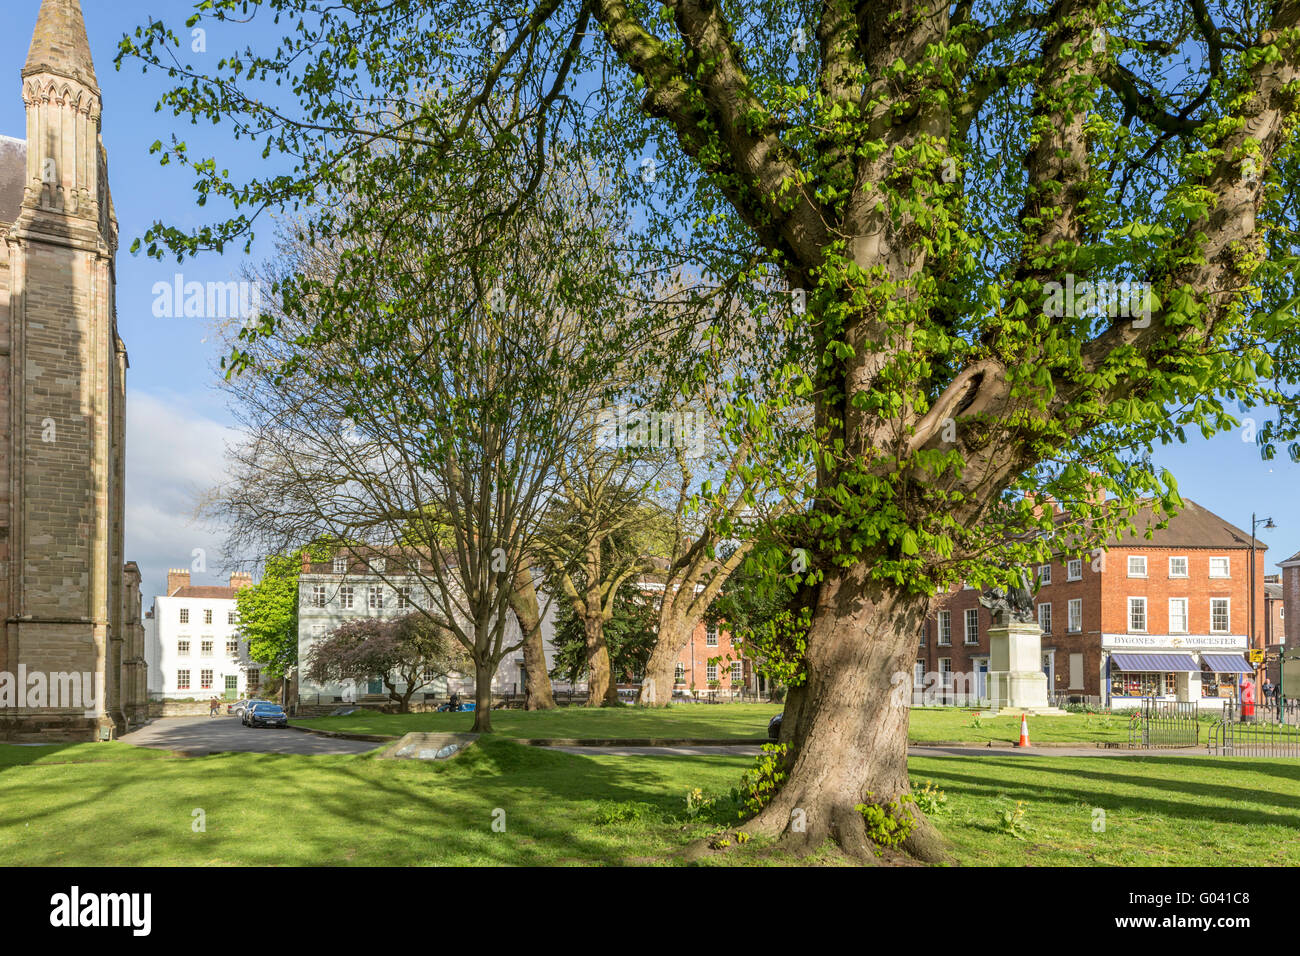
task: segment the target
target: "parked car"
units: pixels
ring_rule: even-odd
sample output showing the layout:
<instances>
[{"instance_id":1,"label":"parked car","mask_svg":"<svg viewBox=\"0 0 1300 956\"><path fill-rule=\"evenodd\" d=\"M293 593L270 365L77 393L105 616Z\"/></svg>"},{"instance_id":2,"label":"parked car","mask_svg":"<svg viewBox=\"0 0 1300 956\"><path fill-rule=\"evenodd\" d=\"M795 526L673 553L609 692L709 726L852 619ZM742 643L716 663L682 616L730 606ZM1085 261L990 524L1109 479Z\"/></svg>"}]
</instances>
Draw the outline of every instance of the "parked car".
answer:
<instances>
[{"instance_id":1,"label":"parked car","mask_svg":"<svg viewBox=\"0 0 1300 956\"><path fill-rule=\"evenodd\" d=\"M287 715L280 705L271 703L258 703L248 709L246 723L251 727L265 726L274 727L287 727Z\"/></svg>"},{"instance_id":2,"label":"parked car","mask_svg":"<svg viewBox=\"0 0 1300 956\"><path fill-rule=\"evenodd\" d=\"M259 704L270 703L275 703L273 701L262 699L251 699L244 702L244 706L239 712L242 722L247 726L249 715L252 708Z\"/></svg>"},{"instance_id":3,"label":"parked car","mask_svg":"<svg viewBox=\"0 0 1300 956\"><path fill-rule=\"evenodd\" d=\"M783 720L783 714L778 713L771 718L768 725L768 738L772 741L777 741L780 736L780 732Z\"/></svg>"},{"instance_id":4,"label":"parked car","mask_svg":"<svg viewBox=\"0 0 1300 956\"><path fill-rule=\"evenodd\" d=\"M266 699L258 698L248 698L236 702L233 706L233 713L243 717L252 705L260 703L274 703Z\"/></svg>"}]
</instances>

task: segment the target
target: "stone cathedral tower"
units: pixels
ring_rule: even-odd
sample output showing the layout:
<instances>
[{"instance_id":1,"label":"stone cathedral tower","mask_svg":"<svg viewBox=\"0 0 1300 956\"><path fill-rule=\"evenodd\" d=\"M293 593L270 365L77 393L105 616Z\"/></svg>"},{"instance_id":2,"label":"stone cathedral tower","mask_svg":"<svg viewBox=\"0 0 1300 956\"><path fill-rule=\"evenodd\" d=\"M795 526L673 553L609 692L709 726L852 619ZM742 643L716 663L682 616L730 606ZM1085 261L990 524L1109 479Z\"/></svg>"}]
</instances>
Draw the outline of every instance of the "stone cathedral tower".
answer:
<instances>
[{"instance_id":1,"label":"stone cathedral tower","mask_svg":"<svg viewBox=\"0 0 1300 956\"><path fill-rule=\"evenodd\" d=\"M67 737L104 739L145 717L146 706L138 571L123 562L125 349L116 329L115 271L118 231L107 179L107 156L100 139L101 98L79 0L42 0L21 85L26 114L26 141L0 137L0 610L5 624L0 644L0 736L15 738ZM70 675L91 676L79 699L69 692L78 682ZM41 678L44 674L45 698L36 695Z\"/></svg>"}]
</instances>

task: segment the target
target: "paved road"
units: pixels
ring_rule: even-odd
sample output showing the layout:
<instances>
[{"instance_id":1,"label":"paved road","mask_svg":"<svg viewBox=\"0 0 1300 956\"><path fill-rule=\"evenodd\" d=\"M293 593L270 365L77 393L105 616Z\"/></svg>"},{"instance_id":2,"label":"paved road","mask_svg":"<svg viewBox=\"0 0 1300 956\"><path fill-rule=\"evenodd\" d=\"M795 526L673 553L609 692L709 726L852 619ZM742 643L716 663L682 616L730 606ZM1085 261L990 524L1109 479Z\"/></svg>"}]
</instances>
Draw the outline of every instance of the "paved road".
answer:
<instances>
[{"instance_id":1,"label":"paved road","mask_svg":"<svg viewBox=\"0 0 1300 956\"><path fill-rule=\"evenodd\" d=\"M302 754L306 755L359 753L374 749L381 745L371 742L331 738L288 729L244 727L239 717L222 715L216 718L202 717L158 718L119 739L138 746L200 754L215 752L240 752Z\"/></svg>"},{"instance_id":2,"label":"paved road","mask_svg":"<svg viewBox=\"0 0 1300 956\"><path fill-rule=\"evenodd\" d=\"M241 752L303 754L346 754L366 752L383 745L372 742L332 738L285 729L244 727L238 717L224 715L216 718L199 717L160 718L121 738L125 742L140 746L199 754L215 752ZM1207 755L1205 748L1167 750L1130 750L1089 747L1067 748L1006 748L935 746L909 747L912 756L1013 757L1094 757L1135 756L1158 757ZM552 749L580 755L633 756L755 756L761 751L756 745L640 746L642 747L566 746Z\"/></svg>"},{"instance_id":3,"label":"paved road","mask_svg":"<svg viewBox=\"0 0 1300 956\"><path fill-rule=\"evenodd\" d=\"M913 746L909 748L909 756L960 756L967 757L1012 756L1022 758L1045 757L1171 757L1208 756L1207 747L1147 749L1134 749L1087 747L1018 748L996 747Z\"/></svg>"}]
</instances>

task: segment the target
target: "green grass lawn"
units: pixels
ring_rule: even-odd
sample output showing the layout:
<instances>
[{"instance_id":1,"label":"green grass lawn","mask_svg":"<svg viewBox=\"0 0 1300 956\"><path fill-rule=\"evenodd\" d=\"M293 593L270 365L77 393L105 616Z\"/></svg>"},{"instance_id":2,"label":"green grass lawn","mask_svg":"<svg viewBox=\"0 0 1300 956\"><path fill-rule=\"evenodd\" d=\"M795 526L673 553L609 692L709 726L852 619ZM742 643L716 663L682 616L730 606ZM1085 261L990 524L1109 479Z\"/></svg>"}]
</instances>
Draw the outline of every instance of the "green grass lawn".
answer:
<instances>
[{"instance_id":1,"label":"green grass lawn","mask_svg":"<svg viewBox=\"0 0 1300 956\"><path fill-rule=\"evenodd\" d=\"M173 754L163 751L137 747L129 744L113 741L114 742L32 746L0 745L0 770L14 766L43 766L73 763L110 762L115 763L176 758Z\"/></svg>"},{"instance_id":2,"label":"green grass lawn","mask_svg":"<svg viewBox=\"0 0 1300 956\"><path fill-rule=\"evenodd\" d=\"M1019 742L1020 717L975 718L975 710L948 708L914 708L910 715L909 738L915 742L940 741L958 741L982 743L989 741ZM1066 716L1031 716L1028 720L1031 743L1056 742L1123 742L1128 740L1128 717L1121 715L1108 715L1071 714Z\"/></svg>"},{"instance_id":3,"label":"green grass lawn","mask_svg":"<svg viewBox=\"0 0 1300 956\"><path fill-rule=\"evenodd\" d=\"M562 707L552 711L529 712L520 710L493 711L493 732L512 738L636 738L652 737L733 739L763 738L770 718L782 708L775 704L677 704L661 709L647 709L628 706L611 708ZM911 713L910 737L914 741L1014 742L1019 740L1020 720L1013 716L976 720L970 710L950 708L916 708ZM293 720L296 725L340 732L399 736L410 731L470 731L472 724L472 713L387 714L360 712L346 716ZM1128 718L1123 715L1071 715L1058 717L1030 717L1030 742L1122 742L1128 740Z\"/></svg>"},{"instance_id":4,"label":"green grass lawn","mask_svg":"<svg viewBox=\"0 0 1300 956\"><path fill-rule=\"evenodd\" d=\"M103 763L106 747L92 763L94 745L0 748L0 858L21 865L493 865L618 864L633 860L655 861L710 829L710 823L688 818L684 796L692 787L729 790L750 760L742 757L688 760L589 758L492 739L480 743L452 761L375 760L371 755L317 756L230 754L183 759L140 759L123 744ZM600 824L602 811L615 804L643 804L640 822ZM207 832L194 832L195 809L204 811ZM505 832L493 832L494 811L504 810Z\"/></svg>"},{"instance_id":5,"label":"green grass lawn","mask_svg":"<svg viewBox=\"0 0 1300 956\"><path fill-rule=\"evenodd\" d=\"M493 732L511 738L706 738L739 740L765 738L770 717L782 710L781 705L730 703L726 704L675 704L659 710L629 706L606 708L564 707L548 711L499 710L492 713ZM423 713L400 715L360 711L348 716L292 720L295 725L342 732L399 736L412 731L470 731L473 723L473 713Z\"/></svg>"},{"instance_id":6,"label":"green grass lawn","mask_svg":"<svg viewBox=\"0 0 1300 956\"><path fill-rule=\"evenodd\" d=\"M1182 756L1160 757L1035 757L993 754L977 758L943 757L913 758L909 763L914 788L929 780L947 793L949 811L934 818L952 842L957 860L971 865L1079 865L1296 866L1300 858L1300 760ZM1024 833L1017 837L1004 832L999 822L1003 811L1012 810L1022 800ZM1094 820L1104 820L1104 832L1094 832Z\"/></svg>"},{"instance_id":7,"label":"green grass lawn","mask_svg":"<svg viewBox=\"0 0 1300 956\"><path fill-rule=\"evenodd\" d=\"M489 738L446 763L374 759L371 755L324 757L236 754L184 759L122 745L0 747L0 859L27 865L511 865L673 863L686 843L736 819L729 792L751 760L745 757L579 756ZM934 818L952 842L955 863L975 865L1153 865L1300 865L1300 760L1030 756L996 752L976 757L925 757L911 760L913 783L932 781L947 794L947 811ZM755 841L712 863L760 864L790 862ZM687 811L685 794L696 787L718 800L696 817ZM1023 800L1022 834L1004 832L999 819ZM207 832L194 832L195 809L204 810ZM492 830L496 810L504 811L505 833ZM1097 809L1105 811L1105 832L1093 832ZM831 852L816 861L839 862Z\"/></svg>"}]
</instances>

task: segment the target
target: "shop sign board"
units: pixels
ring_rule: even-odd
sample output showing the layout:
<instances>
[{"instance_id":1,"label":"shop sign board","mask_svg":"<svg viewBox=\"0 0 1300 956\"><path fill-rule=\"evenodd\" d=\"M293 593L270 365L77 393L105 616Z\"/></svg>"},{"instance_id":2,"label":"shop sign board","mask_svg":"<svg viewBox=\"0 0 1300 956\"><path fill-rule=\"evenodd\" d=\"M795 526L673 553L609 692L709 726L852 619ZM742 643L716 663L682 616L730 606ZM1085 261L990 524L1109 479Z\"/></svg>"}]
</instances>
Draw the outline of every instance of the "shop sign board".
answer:
<instances>
[{"instance_id":1,"label":"shop sign board","mask_svg":"<svg viewBox=\"0 0 1300 956\"><path fill-rule=\"evenodd\" d=\"M1101 638L1101 648L1110 650L1172 648L1184 650L1244 650L1248 647L1246 635L1148 635L1126 634L1103 634Z\"/></svg>"}]
</instances>

